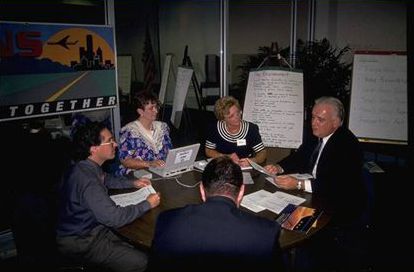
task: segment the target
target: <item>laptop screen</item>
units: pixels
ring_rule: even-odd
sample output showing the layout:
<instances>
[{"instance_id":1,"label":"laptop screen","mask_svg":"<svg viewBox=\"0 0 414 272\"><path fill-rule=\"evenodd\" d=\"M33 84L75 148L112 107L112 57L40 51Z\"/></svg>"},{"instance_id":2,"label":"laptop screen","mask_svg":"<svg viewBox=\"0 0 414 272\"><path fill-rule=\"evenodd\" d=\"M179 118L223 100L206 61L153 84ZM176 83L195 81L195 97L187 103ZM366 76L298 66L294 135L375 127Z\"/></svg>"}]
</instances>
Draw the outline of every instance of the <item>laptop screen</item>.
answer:
<instances>
[{"instance_id":1,"label":"laptop screen","mask_svg":"<svg viewBox=\"0 0 414 272\"><path fill-rule=\"evenodd\" d=\"M159 175L163 176L168 175L169 172L174 172L183 169L192 168L198 152L200 145L199 143L195 144L182 147L169 150L165 164L165 166L161 168L149 168L150 171L154 172Z\"/></svg>"},{"instance_id":2,"label":"laptop screen","mask_svg":"<svg viewBox=\"0 0 414 272\"><path fill-rule=\"evenodd\" d=\"M165 167L163 167L167 170L174 170L180 168L184 168L193 165L198 152L198 151L200 144L198 143L196 144L190 145L182 147L169 150L167 157Z\"/></svg>"}]
</instances>

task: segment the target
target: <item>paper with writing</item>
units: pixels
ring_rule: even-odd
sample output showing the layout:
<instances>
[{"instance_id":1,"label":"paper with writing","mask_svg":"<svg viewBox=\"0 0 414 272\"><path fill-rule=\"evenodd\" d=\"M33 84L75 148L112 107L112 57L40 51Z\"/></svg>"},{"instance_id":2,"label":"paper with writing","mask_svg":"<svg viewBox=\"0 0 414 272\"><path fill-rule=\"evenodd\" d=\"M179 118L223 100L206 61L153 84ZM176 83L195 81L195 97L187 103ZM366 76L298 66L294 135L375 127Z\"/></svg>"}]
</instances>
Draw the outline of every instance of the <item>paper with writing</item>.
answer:
<instances>
[{"instance_id":1,"label":"paper with writing","mask_svg":"<svg viewBox=\"0 0 414 272\"><path fill-rule=\"evenodd\" d=\"M306 201L304 198L299 197L279 191L274 193L269 192L264 190L261 190L245 196L244 197L241 203L242 206L255 212L261 211L267 209L273 212L278 214L289 204L298 205Z\"/></svg>"},{"instance_id":2,"label":"paper with writing","mask_svg":"<svg viewBox=\"0 0 414 272\"><path fill-rule=\"evenodd\" d=\"M136 191L130 193L120 194L110 196L113 201L118 205L122 207L123 207L136 204L141 202L145 200L150 194L156 193L153 187L151 185L142 188Z\"/></svg>"},{"instance_id":3,"label":"paper with writing","mask_svg":"<svg viewBox=\"0 0 414 272\"><path fill-rule=\"evenodd\" d=\"M254 123L258 125L263 142L266 146L273 147L296 148L302 143L303 125L304 116L303 111L303 73L294 71L273 70L250 71L243 113L243 119Z\"/></svg>"}]
</instances>

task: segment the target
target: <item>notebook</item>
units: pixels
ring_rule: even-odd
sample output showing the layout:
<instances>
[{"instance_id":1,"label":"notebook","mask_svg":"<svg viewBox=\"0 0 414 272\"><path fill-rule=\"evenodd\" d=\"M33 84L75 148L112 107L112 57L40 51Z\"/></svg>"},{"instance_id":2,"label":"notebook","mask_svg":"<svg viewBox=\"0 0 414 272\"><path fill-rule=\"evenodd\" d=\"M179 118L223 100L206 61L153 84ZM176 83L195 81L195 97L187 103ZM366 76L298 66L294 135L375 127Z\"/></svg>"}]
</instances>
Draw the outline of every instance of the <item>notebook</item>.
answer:
<instances>
[{"instance_id":1,"label":"notebook","mask_svg":"<svg viewBox=\"0 0 414 272\"><path fill-rule=\"evenodd\" d=\"M168 177L194 170L193 169L194 164L200 145L199 143L196 144L190 145L182 147L169 150L165 163L164 167L150 167L148 170L160 176L164 177Z\"/></svg>"}]
</instances>

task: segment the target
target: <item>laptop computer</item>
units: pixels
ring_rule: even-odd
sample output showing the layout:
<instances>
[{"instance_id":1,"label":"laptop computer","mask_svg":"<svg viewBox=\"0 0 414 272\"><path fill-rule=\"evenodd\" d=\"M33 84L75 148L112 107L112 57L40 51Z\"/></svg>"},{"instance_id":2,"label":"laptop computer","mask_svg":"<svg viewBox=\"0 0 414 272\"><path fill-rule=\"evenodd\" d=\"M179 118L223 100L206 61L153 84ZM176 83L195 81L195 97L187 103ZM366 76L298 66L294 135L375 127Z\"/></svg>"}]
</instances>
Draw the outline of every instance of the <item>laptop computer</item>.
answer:
<instances>
[{"instance_id":1,"label":"laptop computer","mask_svg":"<svg viewBox=\"0 0 414 272\"><path fill-rule=\"evenodd\" d=\"M169 150L167 156L164 167L150 167L148 170L162 177L168 177L194 170L193 169L194 164L200 145L199 143L195 144Z\"/></svg>"}]
</instances>

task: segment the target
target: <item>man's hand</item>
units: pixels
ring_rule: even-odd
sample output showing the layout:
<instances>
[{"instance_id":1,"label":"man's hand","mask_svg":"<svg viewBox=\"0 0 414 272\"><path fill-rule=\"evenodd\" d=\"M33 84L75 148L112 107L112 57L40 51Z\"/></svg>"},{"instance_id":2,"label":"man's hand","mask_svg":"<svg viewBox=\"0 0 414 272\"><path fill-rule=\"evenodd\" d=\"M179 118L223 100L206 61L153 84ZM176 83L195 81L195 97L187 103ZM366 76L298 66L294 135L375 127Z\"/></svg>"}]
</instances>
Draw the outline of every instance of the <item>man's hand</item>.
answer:
<instances>
[{"instance_id":1,"label":"man's hand","mask_svg":"<svg viewBox=\"0 0 414 272\"><path fill-rule=\"evenodd\" d=\"M134 187L139 188L140 188L151 185L151 181L149 179L145 178L141 178L136 180L133 182Z\"/></svg>"},{"instance_id":2,"label":"man's hand","mask_svg":"<svg viewBox=\"0 0 414 272\"><path fill-rule=\"evenodd\" d=\"M160 193L156 193L154 194L150 194L147 198L146 200L150 203L151 208L153 208L157 207L160 203Z\"/></svg>"},{"instance_id":3,"label":"man's hand","mask_svg":"<svg viewBox=\"0 0 414 272\"><path fill-rule=\"evenodd\" d=\"M278 164L274 165L266 165L264 168L269 172L274 175L279 174L280 174L284 173L284 171L282 167Z\"/></svg>"},{"instance_id":4,"label":"man's hand","mask_svg":"<svg viewBox=\"0 0 414 272\"><path fill-rule=\"evenodd\" d=\"M281 175L283 176L278 176L275 178L275 182L280 188L288 190L297 189L298 181L297 179L291 176L287 175Z\"/></svg>"},{"instance_id":5,"label":"man's hand","mask_svg":"<svg viewBox=\"0 0 414 272\"><path fill-rule=\"evenodd\" d=\"M266 170L272 174L275 175L279 173L279 167L276 165L267 165L264 167L265 169Z\"/></svg>"}]
</instances>

